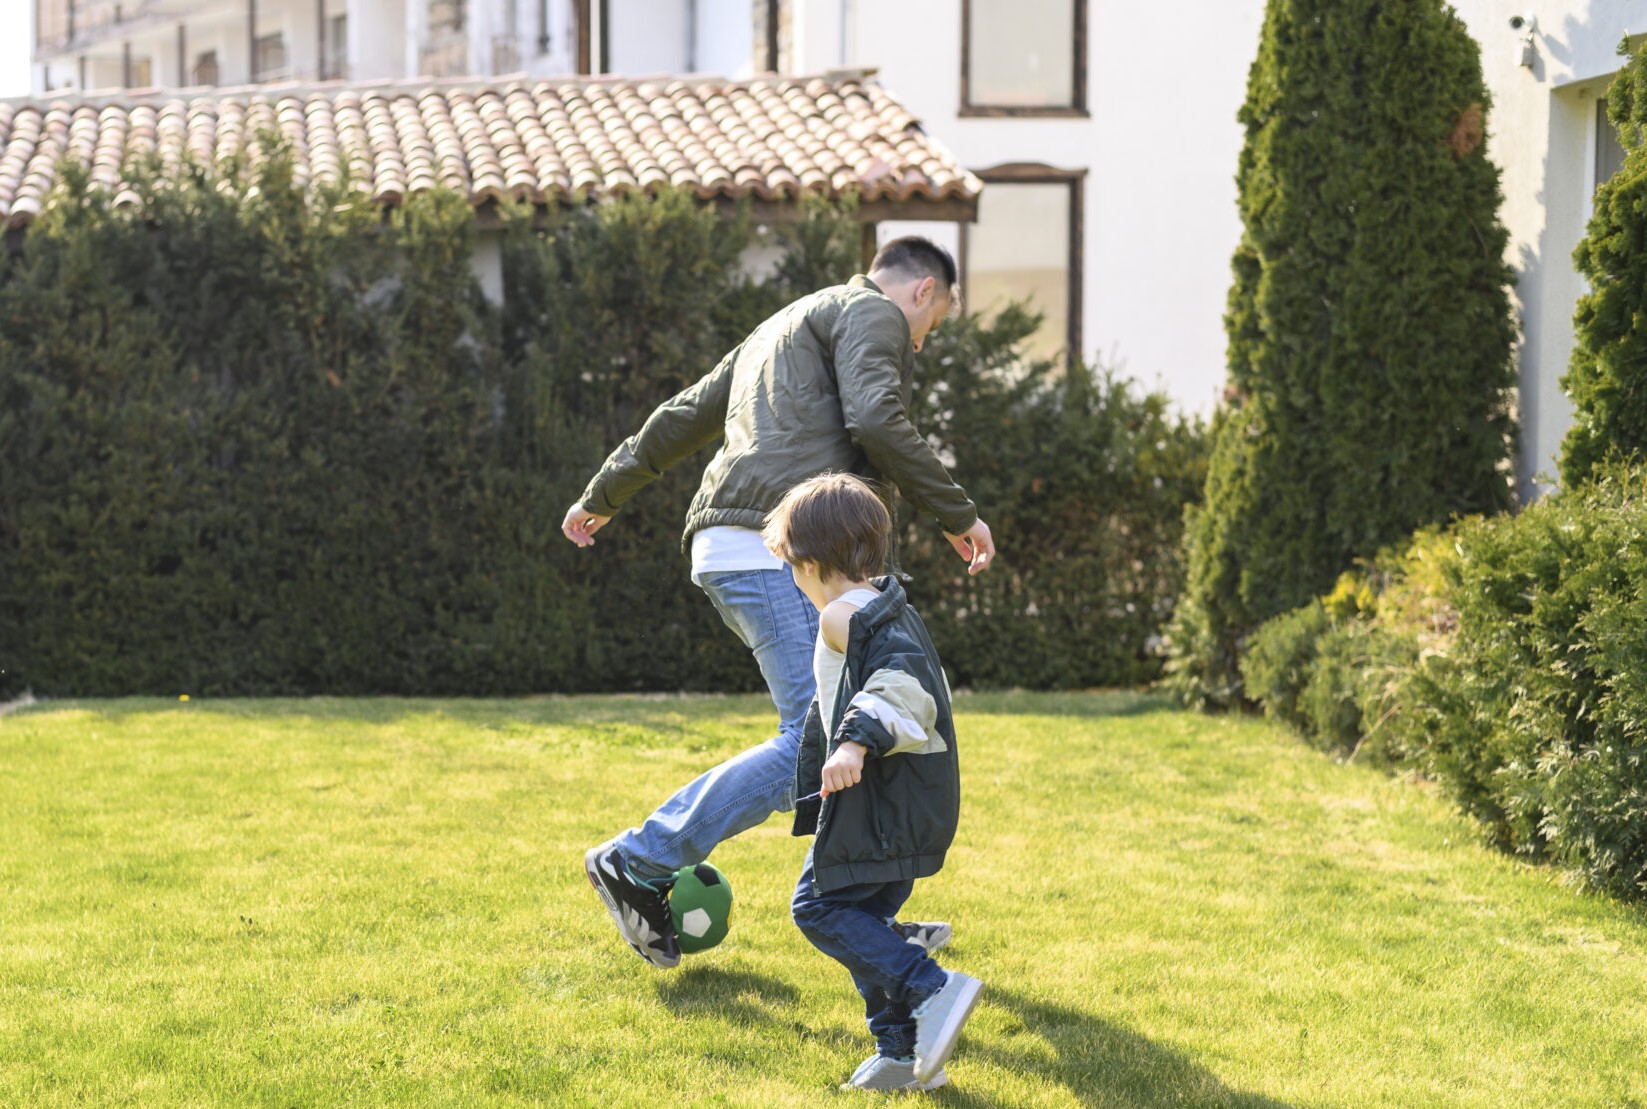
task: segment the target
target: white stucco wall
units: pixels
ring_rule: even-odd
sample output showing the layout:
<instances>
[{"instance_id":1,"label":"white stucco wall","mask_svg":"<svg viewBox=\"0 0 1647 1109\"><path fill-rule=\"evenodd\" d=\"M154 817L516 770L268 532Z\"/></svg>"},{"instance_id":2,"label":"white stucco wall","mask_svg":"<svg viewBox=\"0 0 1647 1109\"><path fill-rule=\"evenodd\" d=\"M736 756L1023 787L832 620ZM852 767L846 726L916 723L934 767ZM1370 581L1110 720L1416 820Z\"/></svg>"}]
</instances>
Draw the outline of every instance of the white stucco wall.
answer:
<instances>
[{"instance_id":1,"label":"white stucco wall","mask_svg":"<svg viewBox=\"0 0 1647 1109\"><path fill-rule=\"evenodd\" d=\"M632 76L679 73L687 71L688 39L688 0L609 0L609 12L612 25L609 41L610 72Z\"/></svg>"},{"instance_id":2,"label":"white stucco wall","mask_svg":"<svg viewBox=\"0 0 1647 1109\"><path fill-rule=\"evenodd\" d=\"M418 72L418 34L423 4L415 0L348 0L348 53L350 78L356 81L401 77Z\"/></svg>"},{"instance_id":3,"label":"white stucco wall","mask_svg":"<svg viewBox=\"0 0 1647 1109\"><path fill-rule=\"evenodd\" d=\"M1549 487L1533 481L1536 475L1554 473L1562 439L1571 421L1571 407L1558 381L1566 370L1573 339L1572 313L1584 286L1572 265L1572 252L1585 232L1595 181L1595 103L1622 62L1615 49L1624 35L1647 32L1647 5L1638 0L1539 0L1523 4L1496 0L1455 0L1455 7L1482 48L1483 70L1493 101L1489 122L1489 154L1503 171L1503 219L1510 234L1509 259L1518 271L1517 307L1522 329L1519 363L1522 454L1518 467L1519 488L1524 500ZM1511 15L1535 15L1533 66L1521 65L1521 43L1527 31L1510 28Z\"/></svg>"},{"instance_id":4,"label":"white stucco wall","mask_svg":"<svg viewBox=\"0 0 1647 1109\"><path fill-rule=\"evenodd\" d=\"M755 42L753 12L749 0L697 0L697 39L694 54L694 67L697 72L739 79L750 76L754 71Z\"/></svg>"}]
</instances>

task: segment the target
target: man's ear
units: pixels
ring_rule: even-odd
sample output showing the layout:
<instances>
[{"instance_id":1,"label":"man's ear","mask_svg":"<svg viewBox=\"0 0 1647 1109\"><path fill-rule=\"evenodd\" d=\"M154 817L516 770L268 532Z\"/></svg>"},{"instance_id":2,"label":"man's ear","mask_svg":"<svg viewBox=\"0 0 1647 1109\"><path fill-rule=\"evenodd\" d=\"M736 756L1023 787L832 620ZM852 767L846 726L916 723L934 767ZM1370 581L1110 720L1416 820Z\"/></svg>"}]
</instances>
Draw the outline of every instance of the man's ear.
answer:
<instances>
[{"instance_id":1,"label":"man's ear","mask_svg":"<svg viewBox=\"0 0 1647 1109\"><path fill-rule=\"evenodd\" d=\"M917 308L924 307L931 299L935 295L936 281L933 276L929 275L922 278L915 288L914 295L914 302Z\"/></svg>"}]
</instances>

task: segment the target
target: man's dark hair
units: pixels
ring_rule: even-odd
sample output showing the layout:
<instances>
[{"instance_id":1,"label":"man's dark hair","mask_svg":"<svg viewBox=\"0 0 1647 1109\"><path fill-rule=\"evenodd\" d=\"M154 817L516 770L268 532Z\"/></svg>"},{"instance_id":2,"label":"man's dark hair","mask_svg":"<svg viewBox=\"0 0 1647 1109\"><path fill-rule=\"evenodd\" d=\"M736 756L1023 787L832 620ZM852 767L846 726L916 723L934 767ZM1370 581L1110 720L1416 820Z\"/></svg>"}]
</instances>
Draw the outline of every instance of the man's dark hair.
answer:
<instances>
[{"instance_id":1,"label":"man's dark hair","mask_svg":"<svg viewBox=\"0 0 1647 1109\"><path fill-rule=\"evenodd\" d=\"M882 270L893 272L907 278L933 277L945 293L952 290L959 280L955 261L946 250L926 238L919 236L904 236L890 241L879 248L871 263L870 271Z\"/></svg>"}]
</instances>

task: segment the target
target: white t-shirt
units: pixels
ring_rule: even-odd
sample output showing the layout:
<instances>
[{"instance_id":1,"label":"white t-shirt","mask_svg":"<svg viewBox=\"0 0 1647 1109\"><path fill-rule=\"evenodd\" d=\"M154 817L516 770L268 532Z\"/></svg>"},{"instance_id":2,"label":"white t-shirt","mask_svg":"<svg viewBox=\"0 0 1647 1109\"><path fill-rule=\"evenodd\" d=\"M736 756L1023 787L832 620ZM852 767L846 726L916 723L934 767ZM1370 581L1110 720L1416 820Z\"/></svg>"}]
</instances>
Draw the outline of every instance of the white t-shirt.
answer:
<instances>
[{"instance_id":1,"label":"white t-shirt","mask_svg":"<svg viewBox=\"0 0 1647 1109\"><path fill-rule=\"evenodd\" d=\"M716 526L702 529L694 533L691 544L691 580L700 586L702 574L714 572L758 570L782 570L786 565L766 548L760 531L751 528L732 526Z\"/></svg>"},{"instance_id":2,"label":"white t-shirt","mask_svg":"<svg viewBox=\"0 0 1647 1109\"><path fill-rule=\"evenodd\" d=\"M827 644L821 626L815 643L814 662L814 673L820 712L825 728L829 727L834 715L839 684L846 660L844 652L835 650ZM836 600L845 602L860 610L881 596L876 589L851 589Z\"/></svg>"}]
</instances>

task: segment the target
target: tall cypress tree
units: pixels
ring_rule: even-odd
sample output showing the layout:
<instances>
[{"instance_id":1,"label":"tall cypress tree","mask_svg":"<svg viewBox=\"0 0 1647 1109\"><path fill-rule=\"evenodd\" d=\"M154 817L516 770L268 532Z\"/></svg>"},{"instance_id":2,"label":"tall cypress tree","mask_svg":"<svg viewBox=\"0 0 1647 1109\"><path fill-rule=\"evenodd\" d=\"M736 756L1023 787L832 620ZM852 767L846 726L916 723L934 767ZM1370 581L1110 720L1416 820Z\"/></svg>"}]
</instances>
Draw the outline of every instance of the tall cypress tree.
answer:
<instances>
[{"instance_id":1,"label":"tall cypress tree","mask_svg":"<svg viewBox=\"0 0 1647 1109\"><path fill-rule=\"evenodd\" d=\"M1326 590L1345 567L1424 524L1460 513L1499 510L1511 504L1513 340L1498 171L1485 154L1486 92L1476 44L1442 0L1270 0L1241 118L1247 132L1237 176L1244 235L1235 255L1227 315L1229 382L1215 425L1206 499L1187 529L1189 577L1174 634L1176 683L1194 701L1228 704L1240 699L1239 655L1245 636L1261 622Z\"/></svg>"},{"instance_id":2,"label":"tall cypress tree","mask_svg":"<svg viewBox=\"0 0 1647 1109\"><path fill-rule=\"evenodd\" d=\"M1559 468L1563 484L1570 487L1586 479L1595 464L1612 454L1640 457L1647 454L1647 298L1647 143L1643 143L1643 129L1647 124L1647 51L1644 47L1615 78L1608 91L1608 115L1627 154L1619 172L1597 190L1587 234L1573 253L1575 264L1590 286L1575 308L1575 344L1563 384L1574 404L1574 422L1564 441Z\"/></svg>"}]
</instances>

